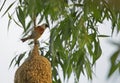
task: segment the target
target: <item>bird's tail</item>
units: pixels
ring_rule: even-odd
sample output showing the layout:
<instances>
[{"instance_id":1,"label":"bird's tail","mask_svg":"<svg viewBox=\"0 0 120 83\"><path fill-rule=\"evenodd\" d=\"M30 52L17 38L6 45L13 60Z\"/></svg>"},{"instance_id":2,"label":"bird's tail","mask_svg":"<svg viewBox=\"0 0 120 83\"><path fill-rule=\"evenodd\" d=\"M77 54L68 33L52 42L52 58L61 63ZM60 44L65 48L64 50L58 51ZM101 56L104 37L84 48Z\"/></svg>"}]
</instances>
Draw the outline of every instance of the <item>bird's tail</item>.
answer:
<instances>
[{"instance_id":1,"label":"bird's tail","mask_svg":"<svg viewBox=\"0 0 120 83\"><path fill-rule=\"evenodd\" d=\"M21 41L24 42L28 40L28 38L22 38Z\"/></svg>"}]
</instances>

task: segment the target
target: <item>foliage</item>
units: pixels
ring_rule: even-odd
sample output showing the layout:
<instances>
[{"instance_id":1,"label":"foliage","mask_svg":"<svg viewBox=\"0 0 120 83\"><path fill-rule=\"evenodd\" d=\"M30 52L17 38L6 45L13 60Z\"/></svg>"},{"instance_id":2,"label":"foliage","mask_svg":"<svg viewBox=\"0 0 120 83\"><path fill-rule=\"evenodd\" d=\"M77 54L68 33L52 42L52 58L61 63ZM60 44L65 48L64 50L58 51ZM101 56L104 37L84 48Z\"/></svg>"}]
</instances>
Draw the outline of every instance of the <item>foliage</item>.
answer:
<instances>
[{"instance_id":1,"label":"foliage","mask_svg":"<svg viewBox=\"0 0 120 83\"><path fill-rule=\"evenodd\" d=\"M37 19L36 22L38 24L45 20L51 27L50 41L48 45L49 46L49 50L45 56L46 57L51 61L53 72L53 83L61 83L61 82L58 69L61 67L63 72L64 79L69 79L70 76L72 72L75 74L76 82L78 82L81 74L87 75L88 79L92 79L93 67L95 63L100 57L102 53L102 51L100 45L99 37L108 37L108 36L100 34L99 34L97 25L98 23L102 23L105 19L110 20L112 24L112 33L114 32L115 26L119 32L120 22L120 15L118 6L116 6L116 3L112 0L16 0L15 2L11 3L8 7L3 16L7 13L8 13L9 18L15 22L18 25L24 29L24 33L26 33L30 27L34 22L35 18ZM118 51L113 54L111 58L111 62L115 63L117 56L118 58L119 51ZM109 75L110 76L113 74L116 69L120 67L119 63L118 65L112 68L112 66ZM14 12L9 12L9 8L10 10L14 4L16 7ZM19 61L23 58L26 52L21 54L20 53L20 57L18 57ZM17 19L13 17L17 14ZM18 4L16 6L15 3L16 3ZM1 10L3 7L2 5ZM51 25L56 25L54 26ZM112 59L115 58L114 60Z\"/></svg>"},{"instance_id":2,"label":"foliage","mask_svg":"<svg viewBox=\"0 0 120 83\"><path fill-rule=\"evenodd\" d=\"M120 73L120 43L116 42L112 42L114 41L110 42L113 43L111 44L117 47L117 48L115 52L114 52L110 58L111 64L111 66L108 74L108 78L112 76L112 75L115 71L119 71L117 72Z\"/></svg>"}]
</instances>

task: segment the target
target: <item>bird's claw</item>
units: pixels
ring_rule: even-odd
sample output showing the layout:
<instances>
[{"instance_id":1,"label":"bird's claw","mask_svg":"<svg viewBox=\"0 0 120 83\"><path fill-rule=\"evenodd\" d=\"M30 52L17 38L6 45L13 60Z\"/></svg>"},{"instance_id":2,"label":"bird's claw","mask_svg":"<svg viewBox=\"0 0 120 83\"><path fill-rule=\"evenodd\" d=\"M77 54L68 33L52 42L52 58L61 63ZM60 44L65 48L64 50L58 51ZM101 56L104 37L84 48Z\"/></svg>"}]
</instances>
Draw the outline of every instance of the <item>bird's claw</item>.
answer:
<instances>
[{"instance_id":1,"label":"bird's claw","mask_svg":"<svg viewBox=\"0 0 120 83\"><path fill-rule=\"evenodd\" d=\"M36 45L39 45L39 41L34 41L35 46Z\"/></svg>"}]
</instances>

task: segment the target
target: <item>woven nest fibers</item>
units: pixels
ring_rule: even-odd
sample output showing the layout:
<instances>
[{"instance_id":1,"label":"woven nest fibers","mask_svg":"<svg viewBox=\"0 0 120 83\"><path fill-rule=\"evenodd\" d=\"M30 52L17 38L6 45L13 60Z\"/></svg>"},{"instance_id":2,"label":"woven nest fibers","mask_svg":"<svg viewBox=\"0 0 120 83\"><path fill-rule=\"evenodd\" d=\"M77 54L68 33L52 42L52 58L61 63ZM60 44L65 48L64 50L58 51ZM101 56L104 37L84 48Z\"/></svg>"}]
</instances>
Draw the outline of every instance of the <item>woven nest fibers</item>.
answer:
<instances>
[{"instance_id":1,"label":"woven nest fibers","mask_svg":"<svg viewBox=\"0 0 120 83\"><path fill-rule=\"evenodd\" d=\"M27 60L25 60L25 61L17 70L15 74L15 76L14 83L52 83L52 76L51 76L52 74L51 69L51 65L47 58L43 57L44 56L39 55L38 51L37 47L38 49L37 45L36 47L34 47L32 54L29 56Z\"/></svg>"}]
</instances>

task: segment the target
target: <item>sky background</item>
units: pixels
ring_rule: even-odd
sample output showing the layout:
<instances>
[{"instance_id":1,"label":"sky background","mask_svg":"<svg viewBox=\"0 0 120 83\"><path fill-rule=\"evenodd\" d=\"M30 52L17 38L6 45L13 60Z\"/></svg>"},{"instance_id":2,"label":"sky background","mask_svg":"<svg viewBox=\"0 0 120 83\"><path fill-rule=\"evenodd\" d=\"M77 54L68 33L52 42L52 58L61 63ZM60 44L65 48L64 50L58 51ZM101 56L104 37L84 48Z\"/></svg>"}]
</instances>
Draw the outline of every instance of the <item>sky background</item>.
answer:
<instances>
[{"instance_id":1,"label":"sky background","mask_svg":"<svg viewBox=\"0 0 120 83\"><path fill-rule=\"evenodd\" d=\"M9 30L7 29L8 19L7 15L6 15L3 17L1 17L3 13L8 6L11 2L13 0L8 0L2 12L0 12L0 82L3 83L13 83L14 81L14 74L17 68L17 67L12 66L9 70L9 65L12 59L16 54L20 54L20 53L31 49L31 47L26 44L28 43L22 43L20 40L22 36L22 28L18 27L15 23L12 22L11 26L10 26ZM108 70L110 66L109 60L110 56L115 50L116 48L108 42L111 40L116 40L116 41L120 39L119 37L115 35L111 38L100 38L101 45L102 49L103 52L101 57L97 61L94 72L95 72L95 75L93 75L93 79L92 81L88 81L87 78L82 75L81 75L80 79L80 83L114 83L119 83L120 81L118 73L117 72L113 75L118 77L112 77L111 79L107 80L106 75L107 77ZM99 26L99 28L98 28L101 34L103 34L110 35L111 31L111 27L110 22L106 21L104 21L103 24L98 24ZM40 40L40 41L44 39L44 38L48 38L46 36L46 33L50 33L49 32L47 29L44 34L43 34L41 39ZM69 81L69 83L73 83L73 75L72 75ZM1 2L0 0L0 4L1 6ZM61 69L60 72L62 72ZM9 10L12 11L14 10Z\"/></svg>"}]
</instances>

